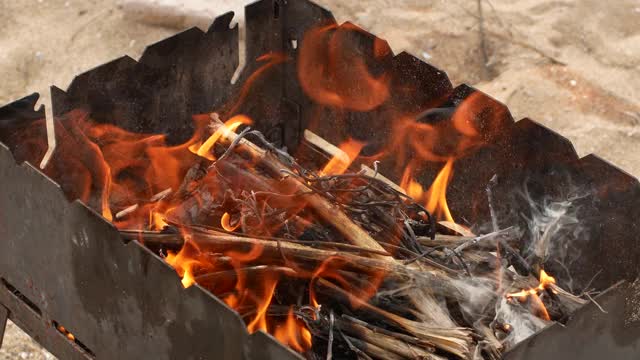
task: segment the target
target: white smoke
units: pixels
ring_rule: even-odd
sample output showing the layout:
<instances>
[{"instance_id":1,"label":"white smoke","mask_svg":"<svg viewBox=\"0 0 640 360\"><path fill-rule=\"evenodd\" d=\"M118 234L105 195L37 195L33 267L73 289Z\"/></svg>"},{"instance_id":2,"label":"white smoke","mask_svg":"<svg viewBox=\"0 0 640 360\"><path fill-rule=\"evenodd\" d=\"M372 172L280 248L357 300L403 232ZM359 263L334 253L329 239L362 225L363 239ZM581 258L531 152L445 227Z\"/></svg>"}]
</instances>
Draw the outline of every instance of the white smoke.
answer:
<instances>
[{"instance_id":1,"label":"white smoke","mask_svg":"<svg viewBox=\"0 0 640 360\"><path fill-rule=\"evenodd\" d=\"M457 288L460 293L459 304L465 316L469 315L471 319L478 319L482 314L486 314L490 305L495 301L498 294L496 294L496 283L495 279L491 279L479 277L472 278L464 278L452 280L453 285Z\"/></svg>"},{"instance_id":2,"label":"white smoke","mask_svg":"<svg viewBox=\"0 0 640 360\"><path fill-rule=\"evenodd\" d=\"M533 202L531 207L532 215L528 220L528 227L531 242L528 251L540 257L544 260L548 259L551 250L561 250L562 253L566 253L566 247L561 245L564 241L560 235L567 230L571 231L579 222L577 218L571 213L572 205L572 201L561 201L548 203L542 206L536 206Z\"/></svg>"},{"instance_id":3,"label":"white smoke","mask_svg":"<svg viewBox=\"0 0 640 360\"><path fill-rule=\"evenodd\" d=\"M507 349L508 349L539 331L549 324L549 322L539 318L526 309L514 304L512 304L503 296L496 304L496 320L502 324L509 324L511 330L509 334L503 341Z\"/></svg>"},{"instance_id":4,"label":"white smoke","mask_svg":"<svg viewBox=\"0 0 640 360\"><path fill-rule=\"evenodd\" d=\"M529 259L536 257L544 264L550 261L564 269L567 288L572 289L571 275L568 269L570 264L580 255L580 243L588 239L588 232L584 229L578 216L579 206L577 201L587 196L568 196L562 199L554 199L546 198L540 201L535 201L525 189L523 197L528 202L530 209L530 215L520 215L526 220L529 243L524 252Z\"/></svg>"}]
</instances>

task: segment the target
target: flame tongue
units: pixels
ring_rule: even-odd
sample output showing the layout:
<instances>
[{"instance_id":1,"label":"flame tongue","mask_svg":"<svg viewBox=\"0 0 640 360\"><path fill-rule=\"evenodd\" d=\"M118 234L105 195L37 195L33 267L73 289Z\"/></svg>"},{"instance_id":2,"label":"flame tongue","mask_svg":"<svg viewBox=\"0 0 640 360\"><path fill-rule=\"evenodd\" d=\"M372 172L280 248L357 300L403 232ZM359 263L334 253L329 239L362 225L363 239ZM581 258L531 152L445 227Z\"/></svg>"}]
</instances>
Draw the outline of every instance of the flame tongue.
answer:
<instances>
[{"instance_id":1,"label":"flame tongue","mask_svg":"<svg viewBox=\"0 0 640 360\"><path fill-rule=\"evenodd\" d=\"M297 321L293 311L293 307L290 307L284 324L277 325L274 332L274 337L283 343L288 345L293 349L299 352L303 352L311 347L311 335L309 331Z\"/></svg>"},{"instance_id":2,"label":"flame tongue","mask_svg":"<svg viewBox=\"0 0 640 360\"><path fill-rule=\"evenodd\" d=\"M540 273L539 284L537 287L526 290L523 290L519 292L507 294L507 298L518 298L525 297L532 294L536 294L546 290L553 284L557 284L555 278L550 276L542 269Z\"/></svg>"},{"instance_id":3,"label":"flame tongue","mask_svg":"<svg viewBox=\"0 0 640 360\"><path fill-rule=\"evenodd\" d=\"M340 152L333 156L332 158L321 171L321 175L336 175L343 174L348 169L351 164L358 156L365 144L354 139L350 139L339 145Z\"/></svg>"},{"instance_id":4,"label":"flame tongue","mask_svg":"<svg viewBox=\"0 0 640 360\"><path fill-rule=\"evenodd\" d=\"M235 231L240 225L238 222L237 224L232 226L230 223L231 215L230 217L229 213L225 212L222 217L221 220L221 225L224 230L231 232Z\"/></svg>"},{"instance_id":5,"label":"flame tongue","mask_svg":"<svg viewBox=\"0 0 640 360\"><path fill-rule=\"evenodd\" d=\"M414 169L413 165L409 164L405 169L400 185L405 191L409 195L416 201L425 203L425 207L430 213L435 215L439 219L447 220L454 223L452 215L447 202L446 194L448 185L453 173L454 158L449 158L434 180L430 188L425 192L422 187L412 176Z\"/></svg>"},{"instance_id":6,"label":"flame tongue","mask_svg":"<svg viewBox=\"0 0 640 360\"><path fill-rule=\"evenodd\" d=\"M540 275L540 287L545 288L549 287L552 284L556 284L556 282L555 278L550 276L543 270L541 270Z\"/></svg>"},{"instance_id":7,"label":"flame tongue","mask_svg":"<svg viewBox=\"0 0 640 360\"><path fill-rule=\"evenodd\" d=\"M263 284L264 290L264 295L257 302L257 313L253 320L247 325L247 330L251 333L259 330L268 331L267 324L267 311L271 302L278 280L276 279L269 279Z\"/></svg>"},{"instance_id":8,"label":"flame tongue","mask_svg":"<svg viewBox=\"0 0 640 360\"><path fill-rule=\"evenodd\" d=\"M437 176L427 194L428 199L425 207L430 213L439 215L448 221L454 222L453 218L450 211L447 203L446 194L447 187L453 171L453 159L450 158Z\"/></svg>"},{"instance_id":9,"label":"flame tongue","mask_svg":"<svg viewBox=\"0 0 640 360\"><path fill-rule=\"evenodd\" d=\"M210 151L218 140L222 137L226 135L227 133L235 131L239 126L244 125L248 125L252 124L252 120L246 116L242 115L236 115L225 123L222 127L218 128L207 140L198 147L194 146L190 147L191 151L196 153L197 155L208 159L213 161L215 158L210 152Z\"/></svg>"},{"instance_id":10,"label":"flame tongue","mask_svg":"<svg viewBox=\"0 0 640 360\"><path fill-rule=\"evenodd\" d=\"M534 313L544 320L550 320L549 314L540 297L541 293L548 289L550 289L555 292L551 286L556 284L555 278L550 276L543 270L540 271L539 285L536 287L512 293L506 295L507 299L517 299L521 302L525 302L527 299L531 299L531 306Z\"/></svg>"},{"instance_id":11,"label":"flame tongue","mask_svg":"<svg viewBox=\"0 0 640 360\"><path fill-rule=\"evenodd\" d=\"M390 76L383 74L377 77L371 74L360 52L351 40L364 32L352 24L347 23L342 25L331 25L310 30L305 34L299 54L298 63L298 76L301 86L307 95L316 102L323 105L359 111L369 111L384 103L389 97ZM371 51L380 59L390 56L391 51L386 43L379 41L373 44Z\"/></svg>"}]
</instances>

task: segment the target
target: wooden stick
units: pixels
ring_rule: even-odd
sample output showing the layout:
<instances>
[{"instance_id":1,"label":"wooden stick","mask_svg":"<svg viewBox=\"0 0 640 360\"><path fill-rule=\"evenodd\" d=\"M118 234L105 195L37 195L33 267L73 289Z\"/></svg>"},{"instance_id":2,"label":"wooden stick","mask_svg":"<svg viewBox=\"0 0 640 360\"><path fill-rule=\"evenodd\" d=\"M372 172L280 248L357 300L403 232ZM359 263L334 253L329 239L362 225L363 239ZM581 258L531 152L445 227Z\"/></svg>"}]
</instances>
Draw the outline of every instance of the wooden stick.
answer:
<instances>
[{"instance_id":1,"label":"wooden stick","mask_svg":"<svg viewBox=\"0 0 640 360\"><path fill-rule=\"evenodd\" d=\"M453 251L459 254L466 249L479 243L480 242L492 242L494 240L503 236L511 236L515 233L516 229L514 227L511 227L501 230L475 237L471 240L464 243L456 247Z\"/></svg>"},{"instance_id":2,"label":"wooden stick","mask_svg":"<svg viewBox=\"0 0 640 360\"><path fill-rule=\"evenodd\" d=\"M453 231L463 236L472 237L476 235L461 225L453 222L442 220L444 221L439 221L437 224L445 228Z\"/></svg>"},{"instance_id":3,"label":"wooden stick","mask_svg":"<svg viewBox=\"0 0 640 360\"><path fill-rule=\"evenodd\" d=\"M285 238L274 238L254 236L239 235L196 226L185 226L187 230L207 236L222 236L227 235L238 236L242 238L252 238L270 241L277 243L278 241L283 242L297 244L314 248L330 248L331 250L338 249L344 252L354 253L366 257L370 254L386 255L387 254L374 250L366 249L355 245L319 240L296 240ZM171 248L180 247L184 244L184 239L176 233L167 233L154 231L140 230L120 230L121 235L126 241L135 240L142 240L146 244L150 246L165 247ZM435 269L443 266L434 264ZM450 274L457 274L457 272L453 272Z\"/></svg>"},{"instance_id":4,"label":"wooden stick","mask_svg":"<svg viewBox=\"0 0 640 360\"><path fill-rule=\"evenodd\" d=\"M369 234L356 224L338 207L320 195L315 193L311 193L304 197L309 205L320 217L339 231L347 240L353 244L365 248L385 252L387 251L374 239ZM280 178L282 183L296 193L307 193L309 189L301 180L293 176L287 176L282 179L282 170L290 170L287 166L263 149L252 143L244 138L239 139L237 134L224 128L224 124L214 115L212 118L211 130L214 132L220 129L222 134L221 139L226 141L232 144L237 142L237 150L246 152L250 155L252 159L258 160L272 175ZM389 256L375 255L375 257L398 264L396 260ZM422 263L415 263L413 267L421 267Z\"/></svg>"},{"instance_id":5,"label":"wooden stick","mask_svg":"<svg viewBox=\"0 0 640 360\"><path fill-rule=\"evenodd\" d=\"M457 235L452 235L436 234L434 240L429 237L419 236L416 238L419 243L425 246L432 247L443 246L453 248L461 244L474 239L474 237L468 237Z\"/></svg>"},{"instance_id":6,"label":"wooden stick","mask_svg":"<svg viewBox=\"0 0 640 360\"><path fill-rule=\"evenodd\" d=\"M115 219L118 220L124 217L137 210L139 206L138 204L134 204L122 210L115 214Z\"/></svg>"},{"instance_id":7,"label":"wooden stick","mask_svg":"<svg viewBox=\"0 0 640 360\"><path fill-rule=\"evenodd\" d=\"M327 155L327 159L334 157L340 157L345 164L351 162L348 156L345 152L318 135L307 129L304 132L304 139L309 143L321 150ZM361 164L360 167L362 173L367 176L375 178L385 183L395 190L406 195L406 191L392 181L368 166Z\"/></svg>"},{"instance_id":8,"label":"wooden stick","mask_svg":"<svg viewBox=\"0 0 640 360\"><path fill-rule=\"evenodd\" d=\"M308 267L312 266L317 267L328 259L334 259L340 263L343 270L369 274L383 274L389 278L395 279L400 282L417 282L424 286L428 286L433 293L452 298L460 296L458 289L451 282L451 278L439 271L423 271L408 267L398 262L375 258L371 258L348 252L319 249L291 242L267 240L210 232L212 233L193 233L190 240L197 244L201 251L209 251L223 253L230 251L239 252L247 252L259 247L261 251L252 262L263 264L280 264L287 267L287 260L294 262L298 265ZM171 234L140 232L123 232L123 235L135 239L141 239L146 243L152 243L159 240L172 244L182 244L181 234Z\"/></svg>"},{"instance_id":9,"label":"wooden stick","mask_svg":"<svg viewBox=\"0 0 640 360\"><path fill-rule=\"evenodd\" d=\"M399 336L392 336L387 333L374 331L371 327L365 326L359 321L353 321L353 318L343 316L342 319L337 320L337 326L347 334L360 339L368 343L373 344L409 359L442 360L443 358L434 354L432 349L428 346L424 347L424 344L418 344L414 342L410 343L402 340L403 334L396 334Z\"/></svg>"},{"instance_id":10,"label":"wooden stick","mask_svg":"<svg viewBox=\"0 0 640 360\"><path fill-rule=\"evenodd\" d=\"M406 360L402 356L382 348L378 346L356 338L345 335L345 339L351 344L349 345L355 346L359 350L365 353L369 356L374 359L385 360Z\"/></svg>"},{"instance_id":11,"label":"wooden stick","mask_svg":"<svg viewBox=\"0 0 640 360\"><path fill-rule=\"evenodd\" d=\"M417 338L423 340L425 345L432 344L441 349L456 355L462 358L467 358L470 353L471 341L470 335L471 333L470 329L464 328L448 328L432 327L428 326L423 323L410 320L373 306L343 289L324 279L320 279L316 282L322 286L339 295L348 299L351 303L355 304L362 309L365 309L385 318L385 320L402 328Z\"/></svg>"},{"instance_id":12,"label":"wooden stick","mask_svg":"<svg viewBox=\"0 0 640 360\"><path fill-rule=\"evenodd\" d=\"M584 305L589 301L574 295L555 284L548 284L549 288L551 291L568 311L571 313Z\"/></svg>"},{"instance_id":13,"label":"wooden stick","mask_svg":"<svg viewBox=\"0 0 640 360\"><path fill-rule=\"evenodd\" d=\"M406 193L404 189L403 189L398 185L389 179L382 175L378 173L373 169L363 164L361 166L361 170L360 170L363 174L367 176L372 177L381 181L388 185L393 189L398 192L406 195Z\"/></svg>"},{"instance_id":14,"label":"wooden stick","mask_svg":"<svg viewBox=\"0 0 640 360\"><path fill-rule=\"evenodd\" d=\"M298 274L293 269L281 266L263 265L220 271L198 275L194 277L195 281L200 284L207 285L211 285L221 281L229 281L236 282L239 273L242 273L245 277L253 279L268 273L284 274L288 276L294 277Z\"/></svg>"},{"instance_id":15,"label":"wooden stick","mask_svg":"<svg viewBox=\"0 0 640 360\"><path fill-rule=\"evenodd\" d=\"M166 189L154 195L150 198L150 202L156 202L162 200L168 196L172 193L173 189L169 188Z\"/></svg>"},{"instance_id":16,"label":"wooden stick","mask_svg":"<svg viewBox=\"0 0 640 360\"><path fill-rule=\"evenodd\" d=\"M355 323L367 328L377 333L381 333L386 335L400 340L407 343L411 344L420 345L424 347L424 349L432 353L436 351L435 345L431 344L429 345L422 340L412 336L400 333L382 328L372 325L361 320L345 314L340 317L346 321Z\"/></svg>"}]
</instances>

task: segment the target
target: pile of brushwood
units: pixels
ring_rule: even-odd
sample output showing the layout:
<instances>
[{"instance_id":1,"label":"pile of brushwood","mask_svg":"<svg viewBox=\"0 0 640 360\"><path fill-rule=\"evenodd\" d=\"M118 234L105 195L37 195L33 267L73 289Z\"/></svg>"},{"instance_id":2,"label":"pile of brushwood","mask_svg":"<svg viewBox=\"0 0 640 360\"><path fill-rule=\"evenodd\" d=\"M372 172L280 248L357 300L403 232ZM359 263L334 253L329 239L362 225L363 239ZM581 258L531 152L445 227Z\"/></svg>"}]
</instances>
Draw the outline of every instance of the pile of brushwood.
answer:
<instances>
[{"instance_id":1,"label":"pile of brushwood","mask_svg":"<svg viewBox=\"0 0 640 360\"><path fill-rule=\"evenodd\" d=\"M186 175L180 188L152 199L166 226L160 231L121 230L125 237L143 241L150 248L168 255L167 259L184 278L188 277L226 302L242 316L252 331L261 328L256 322L260 316L265 323L276 323L292 312L298 322L311 333L313 346L298 349L306 358L423 359L498 359L506 349L552 321L560 321L586 301L563 290L553 282L539 282L540 269L533 257L524 258L518 242L521 232L518 228L498 229L478 236L454 224L436 221L427 210L376 173L351 172L332 176L304 168L285 152L269 144L261 134L248 128L238 133L229 131L213 113L209 131L218 138L205 157L198 157Z\"/></svg>"}]
</instances>

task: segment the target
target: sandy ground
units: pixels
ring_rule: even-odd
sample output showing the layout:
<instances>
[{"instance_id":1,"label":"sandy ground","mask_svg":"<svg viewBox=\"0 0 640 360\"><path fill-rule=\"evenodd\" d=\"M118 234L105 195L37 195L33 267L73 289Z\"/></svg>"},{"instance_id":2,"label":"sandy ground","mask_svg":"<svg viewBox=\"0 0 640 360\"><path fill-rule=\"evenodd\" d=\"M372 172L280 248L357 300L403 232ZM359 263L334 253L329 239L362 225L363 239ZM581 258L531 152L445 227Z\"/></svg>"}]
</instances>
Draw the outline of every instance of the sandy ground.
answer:
<instances>
[{"instance_id":1,"label":"sandy ground","mask_svg":"<svg viewBox=\"0 0 640 360\"><path fill-rule=\"evenodd\" d=\"M483 16L479 17L477 2L468 0L358 0L319 0L342 21L349 20L388 40L395 51L407 50L446 70L455 84L464 82L474 85L507 104L516 118L530 117L568 137L581 155L595 153L640 177L640 33L640 0L618 0L606 2L594 0L483 0ZM142 24L128 18L116 1L44 0L0 0L0 105L32 92L46 90L51 83L64 89L76 74L124 54L137 58L146 45L174 33L176 29ZM10 323L0 354L0 359L52 359L49 355ZM483 21L486 63L483 56L479 23Z\"/></svg>"}]
</instances>

